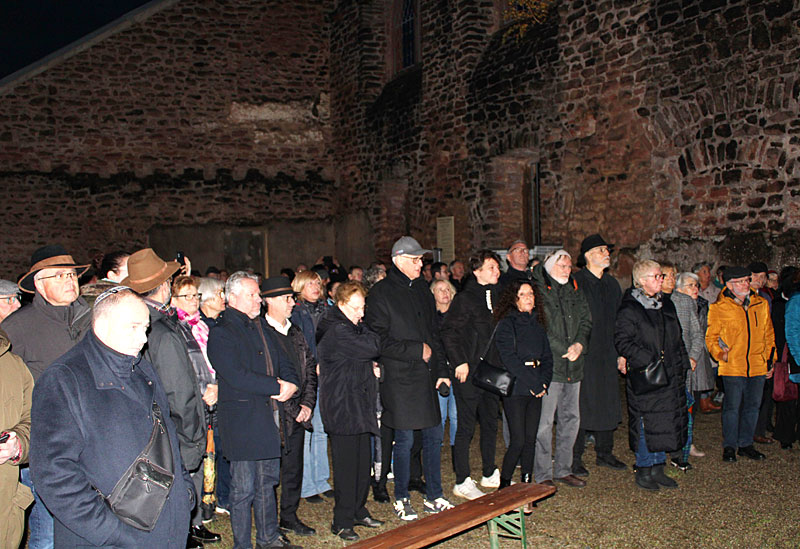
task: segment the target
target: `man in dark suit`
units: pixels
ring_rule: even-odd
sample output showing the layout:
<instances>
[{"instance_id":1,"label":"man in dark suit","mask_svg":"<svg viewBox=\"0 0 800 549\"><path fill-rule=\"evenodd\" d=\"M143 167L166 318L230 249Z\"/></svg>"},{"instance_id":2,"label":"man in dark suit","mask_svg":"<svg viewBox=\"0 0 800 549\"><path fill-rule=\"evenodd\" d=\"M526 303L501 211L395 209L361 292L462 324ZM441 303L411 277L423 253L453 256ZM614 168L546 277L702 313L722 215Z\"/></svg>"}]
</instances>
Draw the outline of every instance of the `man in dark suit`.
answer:
<instances>
[{"instance_id":1,"label":"man in dark suit","mask_svg":"<svg viewBox=\"0 0 800 549\"><path fill-rule=\"evenodd\" d=\"M240 271L231 275L226 284L227 309L225 314L210 332L208 343L208 356L216 370L219 382L218 417L225 457L230 460L232 478L230 500L231 521L235 548L251 548L251 507L255 515L257 547L295 547L279 531L274 487L279 483L281 439L278 429L278 402L285 402L295 394L300 383L296 371L287 356L280 351L274 333L259 314L262 301L257 276Z\"/></svg>"}]
</instances>

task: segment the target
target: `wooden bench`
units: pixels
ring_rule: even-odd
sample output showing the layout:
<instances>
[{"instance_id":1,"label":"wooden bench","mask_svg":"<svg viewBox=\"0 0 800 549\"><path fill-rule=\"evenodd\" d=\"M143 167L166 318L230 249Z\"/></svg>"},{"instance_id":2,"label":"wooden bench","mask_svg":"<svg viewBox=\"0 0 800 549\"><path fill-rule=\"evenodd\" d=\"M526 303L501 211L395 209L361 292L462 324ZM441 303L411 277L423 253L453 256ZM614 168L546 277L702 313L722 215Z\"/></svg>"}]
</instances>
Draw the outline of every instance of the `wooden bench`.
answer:
<instances>
[{"instance_id":1,"label":"wooden bench","mask_svg":"<svg viewBox=\"0 0 800 549\"><path fill-rule=\"evenodd\" d=\"M452 509L405 524L392 530L349 546L351 548L365 548L382 549L386 548L409 549L425 547L488 521L490 545L493 549L499 547L498 537L502 528L505 536L520 539L523 548L527 546L523 508L526 503L535 502L549 496L555 492L557 488L530 483L518 483L504 489L490 493L474 500L459 504Z\"/></svg>"}]
</instances>

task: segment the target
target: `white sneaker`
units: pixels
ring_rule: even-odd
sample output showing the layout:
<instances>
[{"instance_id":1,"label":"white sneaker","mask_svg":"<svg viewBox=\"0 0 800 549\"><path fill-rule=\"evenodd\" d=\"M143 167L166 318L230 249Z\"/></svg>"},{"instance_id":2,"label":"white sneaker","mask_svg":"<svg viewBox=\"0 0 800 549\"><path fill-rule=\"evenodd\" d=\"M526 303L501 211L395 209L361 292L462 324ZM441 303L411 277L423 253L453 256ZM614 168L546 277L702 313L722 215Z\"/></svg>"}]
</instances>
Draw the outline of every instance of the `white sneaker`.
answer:
<instances>
[{"instance_id":1,"label":"white sneaker","mask_svg":"<svg viewBox=\"0 0 800 549\"><path fill-rule=\"evenodd\" d=\"M412 521L417 519L418 517L412 506L409 498L403 498L395 501L393 505L395 513L401 520L408 521Z\"/></svg>"},{"instance_id":2,"label":"white sneaker","mask_svg":"<svg viewBox=\"0 0 800 549\"><path fill-rule=\"evenodd\" d=\"M427 513L434 514L450 509L455 508L449 501L442 497L439 497L432 501L424 499L424 509Z\"/></svg>"},{"instance_id":3,"label":"white sneaker","mask_svg":"<svg viewBox=\"0 0 800 549\"><path fill-rule=\"evenodd\" d=\"M470 500L473 500L481 497L485 494L479 489L478 489L474 481L469 476L460 484L456 484L453 489L454 495Z\"/></svg>"},{"instance_id":4,"label":"white sneaker","mask_svg":"<svg viewBox=\"0 0 800 549\"><path fill-rule=\"evenodd\" d=\"M500 474L499 469L496 468L490 477L482 477L480 484L482 487L489 488L498 488L500 483Z\"/></svg>"}]
</instances>

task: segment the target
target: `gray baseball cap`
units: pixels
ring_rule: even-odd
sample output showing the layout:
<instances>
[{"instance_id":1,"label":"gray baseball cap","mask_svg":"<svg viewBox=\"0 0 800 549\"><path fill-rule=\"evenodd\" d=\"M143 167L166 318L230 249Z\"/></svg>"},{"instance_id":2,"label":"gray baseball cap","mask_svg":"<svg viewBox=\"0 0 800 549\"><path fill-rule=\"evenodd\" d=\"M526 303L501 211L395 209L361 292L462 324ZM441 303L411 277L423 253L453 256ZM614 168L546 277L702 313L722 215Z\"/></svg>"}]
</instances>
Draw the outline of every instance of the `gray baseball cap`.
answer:
<instances>
[{"instance_id":1,"label":"gray baseball cap","mask_svg":"<svg viewBox=\"0 0 800 549\"><path fill-rule=\"evenodd\" d=\"M433 251L422 248L418 242L412 236L403 236L395 242L392 248L391 256L394 257L401 255L420 256Z\"/></svg>"},{"instance_id":2,"label":"gray baseball cap","mask_svg":"<svg viewBox=\"0 0 800 549\"><path fill-rule=\"evenodd\" d=\"M0 278L0 296L6 297L8 296L19 295L20 291L16 283L6 280Z\"/></svg>"}]
</instances>

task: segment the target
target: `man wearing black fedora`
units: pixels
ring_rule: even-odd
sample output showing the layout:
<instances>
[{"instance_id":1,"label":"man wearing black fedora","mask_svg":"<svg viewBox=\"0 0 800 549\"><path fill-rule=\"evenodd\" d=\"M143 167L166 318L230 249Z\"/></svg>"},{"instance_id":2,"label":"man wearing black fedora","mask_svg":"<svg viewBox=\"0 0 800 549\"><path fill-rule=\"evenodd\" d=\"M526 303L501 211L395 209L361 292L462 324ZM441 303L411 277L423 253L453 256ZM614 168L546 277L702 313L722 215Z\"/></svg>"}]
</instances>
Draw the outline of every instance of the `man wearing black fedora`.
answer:
<instances>
[{"instance_id":1,"label":"man wearing black fedora","mask_svg":"<svg viewBox=\"0 0 800 549\"><path fill-rule=\"evenodd\" d=\"M201 466L206 443L207 427L200 385L191 362L185 341L179 330L177 314L170 307L172 277L181 267L177 261L164 262L150 247L133 253L128 260L128 275L120 284L129 287L141 296L148 308L150 316L150 329L143 355L154 367L168 396L170 416L176 427L181 456L187 471L191 474L197 494L202 493L203 472ZM197 504L192 513L192 526L186 547L201 547L203 543L213 543L222 539L218 534L208 531L202 523L202 514Z\"/></svg>"},{"instance_id":2,"label":"man wearing black fedora","mask_svg":"<svg viewBox=\"0 0 800 549\"><path fill-rule=\"evenodd\" d=\"M88 269L89 265L78 265L61 245L48 245L38 249L32 254L30 270L17 282L21 291L34 294L32 303L16 311L4 320L2 326L11 341L13 352L21 357L36 381L52 362L72 348L91 327L91 311L87 303L79 296L78 278ZM53 547L53 518L39 499L34 489L35 503L31 509L28 544L30 548ZM33 489L28 466L21 469L21 481Z\"/></svg>"},{"instance_id":3,"label":"man wearing black fedora","mask_svg":"<svg viewBox=\"0 0 800 549\"><path fill-rule=\"evenodd\" d=\"M585 267L574 275L575 280L584 293L591 312L592 323L588 346L585 356L584 368L579 400L580 414L580 428L573 449L572 473L578 476L585 476L589 474L583 463L586 436L591 433L595 438L596 465L618 470L625 470L627 466L613 455L614 430L622 420L619 384L619 373L627 362L616 351L614 340L614 329L616 322L616 313L623 296L618 282L608 271L613 244L609 244L598 234L593 234L582 240L578 264Z\"/></svg>"},{"instance_id":4,"label":"man wearing black fedora","mask_svg":"<svg viewBox=\"0 0 800 549\"><path fill-rule=\"evenodd\" d=\"M261 285L261 294L265 301L267 309L265 320L272 329L281 349L291 362L299 379L299 390L288 400L279 406L281 424L284 435L281 463L280 529L285 532L293 532L301 536L315 535L315 530L305 524L297 517L303 474L303 447L306 430L312 431L311 420L317 397L317 362L305 339L302 330L289 321L295 303L293 290L287 277L283 276L274 276L265 280Z\"/></svg>"}]
</instances>

